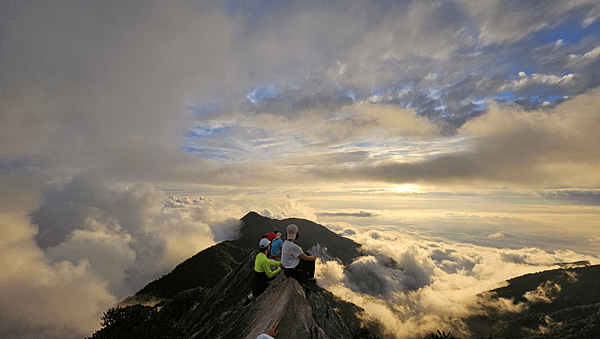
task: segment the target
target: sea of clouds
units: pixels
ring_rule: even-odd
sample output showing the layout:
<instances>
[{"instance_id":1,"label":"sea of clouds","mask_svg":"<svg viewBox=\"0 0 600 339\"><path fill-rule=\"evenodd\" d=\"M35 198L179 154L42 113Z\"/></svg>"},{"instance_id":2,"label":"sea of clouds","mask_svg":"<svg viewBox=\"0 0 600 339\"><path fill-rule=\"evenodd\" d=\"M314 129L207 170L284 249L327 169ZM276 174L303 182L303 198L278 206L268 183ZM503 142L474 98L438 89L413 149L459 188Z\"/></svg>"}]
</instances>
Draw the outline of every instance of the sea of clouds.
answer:
<instances>
[{"instance_id":1,"label":"sea of clouds","mask_svg":"<svg viewBox=\"0 0 600 339\"><path fill-rule=\"evenodd\" d=\"M0 337L7 338L79 338L89 335L99 328L102 313L153 280L171 271L176 265L213 244L237 237L240 226L240 218L251 210L275 219L299 217L319 222L317 211L301 200L288 197L275 201L236 192L213 198L173 196L144 183L128 184L99 181L93 176L80 174L48 186L39 197L40 202L32 206L29 192L12 189L12 199L2 201L2 236L0 240L0 259L4 268L0 273ZM477 294L499 287L508 278L556 267L556 263L586 260L592 263L600 263L598 258L566 250L547 251L536 247L501 248L454 241L412 230L408 232L401 226L365 226L339 222L323 223L326 227L361 244L365 254L346 267L334 259L323 254L316 269L319 284L343 299L364 307L366 319L378 319L390 333L402 338L440 329L457 333L467 333L461 318L489 307ZM527 306L489 299L496 309L515 311ZM499 233L489 233L490 239L503 236Z\"/></svg>"},{"instance_id":2,"label":"sea of clouds","mask_svg":"<svg viewBox=\"0 0 600 339\"><path fill-rule=\"evenodd\" d=\"M380 322L387 334L399 338L413 338L441 330L468 338L469 332L462 319L475 314L486 314L486 309L498 312L518 312L529 306L524 303L513 303L513 300L493 299L490 294L484 292L503 286L508 279L525 274L549 269L558 268L557 263L585 260L595 264L600 263L598 257L583 255L569 250L547 251L533 247L514 249L488 247L404 233L400 227L358 227L351 225L329 225L329 228L361 244L365 255L346 266L323 255L315 273L319 284L343 299L354 303L365 309L365 319ZM548 302L548 296L556 286L539 286L525 296L529 303Z\"/></svg>"}]
</instances>

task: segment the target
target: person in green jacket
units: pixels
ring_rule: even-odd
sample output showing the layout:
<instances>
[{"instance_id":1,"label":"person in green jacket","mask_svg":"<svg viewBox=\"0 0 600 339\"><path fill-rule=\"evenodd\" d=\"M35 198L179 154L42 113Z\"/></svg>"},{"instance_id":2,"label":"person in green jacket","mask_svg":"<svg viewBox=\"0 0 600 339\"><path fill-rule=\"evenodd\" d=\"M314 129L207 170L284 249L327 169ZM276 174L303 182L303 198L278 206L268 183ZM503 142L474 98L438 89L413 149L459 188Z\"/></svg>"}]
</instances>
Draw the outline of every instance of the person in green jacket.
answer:
<instances>
[{"instance_id":1,"label":"person in green jacket","mask_svg":"<svg viewBox=\"0 0 600 339\"><path fill-rule=\"evenodd\" d=\"M254 277L251 284L252 292L248 297L250 301L257 297L266 290L270 281L281 271L281 263L277 261L272 261L267 258L267 254L270 250L270 240L263 238L259 241L260 251L255 258L254 273ZM279 266L276 270L272 271L270 266Z\"/></svg>"}]
</instances>

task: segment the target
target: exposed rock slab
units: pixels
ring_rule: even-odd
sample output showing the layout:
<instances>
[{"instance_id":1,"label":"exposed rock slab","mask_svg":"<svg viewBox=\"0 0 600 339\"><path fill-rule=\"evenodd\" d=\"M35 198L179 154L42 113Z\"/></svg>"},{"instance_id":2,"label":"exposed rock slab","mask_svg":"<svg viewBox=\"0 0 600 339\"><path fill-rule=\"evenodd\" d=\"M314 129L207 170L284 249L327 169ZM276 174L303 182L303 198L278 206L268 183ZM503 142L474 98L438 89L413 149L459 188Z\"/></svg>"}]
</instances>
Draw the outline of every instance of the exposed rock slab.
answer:
<instances>
[{"instance_id":1,"label":"exposed rock slab","mask_svg":"<svg viewBox=\"0 0 600 339\"><path fill-rule=\"evenodd\" d=\"M216 285L206 299L201 303L193 307L183 319L185 334L184 338L243 338L254 339L269 328L273 324L278 323L279 332L276 338L299 339L348 339L352 338L349 330L319 291L312 291L306 290L294 279L285 277L282 273L270 283L269 288L249 305L244 307L243 303L250 292L250 284L253 274L253 266L255 255L253 254Z\"/></svg>"}]
</instances>

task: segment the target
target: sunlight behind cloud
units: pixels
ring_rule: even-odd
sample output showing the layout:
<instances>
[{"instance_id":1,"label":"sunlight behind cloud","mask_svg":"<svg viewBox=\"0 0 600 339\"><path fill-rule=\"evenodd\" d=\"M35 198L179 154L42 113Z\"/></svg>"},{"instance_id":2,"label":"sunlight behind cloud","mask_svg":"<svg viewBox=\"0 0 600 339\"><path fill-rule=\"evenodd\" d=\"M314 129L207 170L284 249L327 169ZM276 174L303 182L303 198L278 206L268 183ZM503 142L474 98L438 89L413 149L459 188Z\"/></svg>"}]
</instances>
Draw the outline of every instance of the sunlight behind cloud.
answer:
<instances>
[{"instance_id":1,"label":"sunlight behind cloud","mask_svg":"<svg viewBox=\"0 0 600 339\"><path fill-rule=\"evenodd\" d=\"M388 190L395 191L401 193L417 193L421 192L419 186L411 184L405 184L403 185L396 185L392 187L387 189Z\"/></svg>"}]
</instances>

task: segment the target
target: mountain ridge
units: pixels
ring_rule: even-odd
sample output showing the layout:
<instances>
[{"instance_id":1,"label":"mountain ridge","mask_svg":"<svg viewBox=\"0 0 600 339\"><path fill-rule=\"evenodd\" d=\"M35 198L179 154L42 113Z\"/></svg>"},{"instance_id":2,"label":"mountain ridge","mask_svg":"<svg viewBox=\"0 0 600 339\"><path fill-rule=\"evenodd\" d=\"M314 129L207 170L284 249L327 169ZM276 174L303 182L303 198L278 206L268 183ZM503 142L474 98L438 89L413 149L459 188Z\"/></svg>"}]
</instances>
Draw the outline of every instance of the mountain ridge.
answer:
<instances>
[{"instance_id":1,"label":"mountain ridge","mask_svg":"<svg viewBox=\"0 0 600 339\"><path fill-rule=\"evenodd\" d=\"M290 222L299 225L304 248L319 251L318 255L327 255L347 264L361 254L360 245L329 231L322 231L323 226L304 219L292 218L281 220L275 220L250 212L241 219L242 225L239 238L232 241L225 241L210 247L185 260L169 273L147 285L135 295L140 299L156 297L159 302L156 306L166 318L172 338L183 339L205 337L212 337L237 331L249 338L264 328L267 318L261 318L260 327L249 326L255 319L242 304L250 290L249 286L257 243L262 234L276 230L283 233ZM563 268L524 275L508 280L506 286L480 294L482 298L506 299L521 307L521 313L499 313L492 309L485 309L486 315L473 316L464 320L472 335L464 338L536 338L540 339L561 338L597 338L600 333L600 265L590 266L587 262L562 263ZM287 299L285 304L275 304L267 298L253 305L263 305L267 309L255 308L255 312L268 312L268 307L278 307L280 319L290 319L286 312L301 315L305 338L336 338L322 329L330 325L338 329L332 332L348 333L340 329L340 316L345 327L354 330L362 326L360 315L364 310L357 306L340 300L325 290L316 293L289 282L281 275L272 283L265 295L294 296ZM383 332L377 323L370 323L367 331L350 331L355 338L375 338ZM244 327L229 327L222 331L212 325L226 326L234 318L245 323ZM204 328L194 327L194 318L203 320ZM334 245L338 242L351 245L349 249ZM441 338L443 334L432 334L426 338ZM280 328L290 333L287 324ZM110 338L96 335L93 339ZM318 309L326 310L319 314Z\"/></svg>"},{"instance_id":2,"label":"mountain ridge","mask_svg":"<svg viewBox=\"0 0 600 339\"><path fill-rule=\"evenodd\" d=\"M338 235L321 225L305 219L293 218L277 220L262 216L255 212L249 212L241 219L242 225L238 239L224 241L214 245L198 253L179 264L170 272L149 283L134 295L140 299L153 297L159 299L172 298L178 293L196 287L211 288L235 268L253 251L257 251L259 241L263 235L276 230L285 234L286 226L294 222L298 225L302 236L296 242L306 250L314 249L320 252L319 255L326 255L336 258L345 263L349 262L360 255L360 245L349 239ZM324 248L319 241L330 246ZM214 258L220 258L215 262Z\"/></svg>"},{"instance_id":3,"label":"mountain ridge","mask_svg":"<svg viewBox=\"0 0 600 339\"><path fill-rule=\"evenodd\" d=\"M600 338L600 265L590 265L590 266L562 268L533 273L513 278L507 281L508 285L484 293L496 300L501 298L512 300L513 305L520 305L524 308L520 313L514 314L508 313L502 314L489 309L489 316L474 316L466 319L466 323L476 336L494 335L494 337L519 338L537 338L541 339L558 338L564 339L587 338Z\"/></svg>"}]
</instances>

